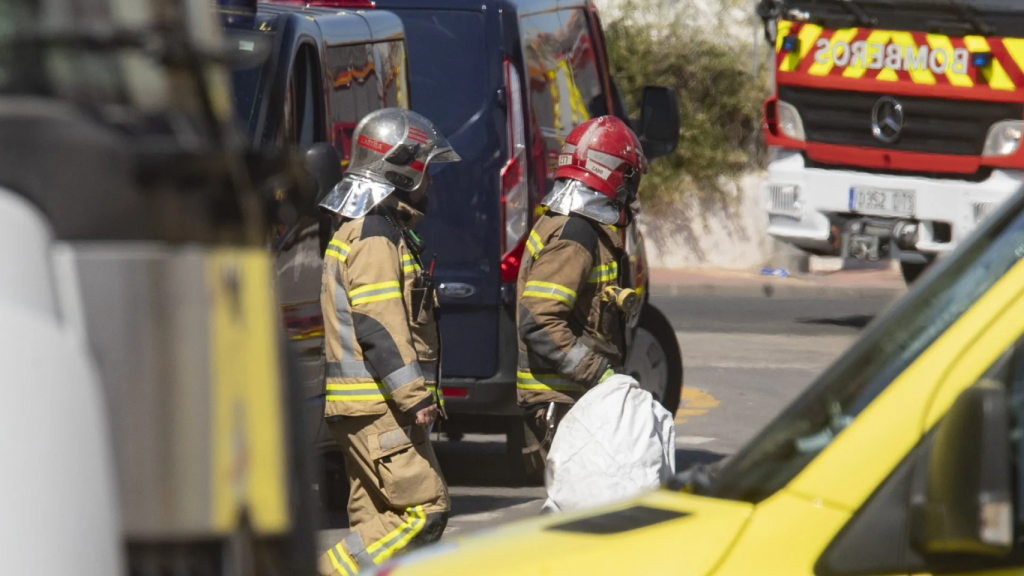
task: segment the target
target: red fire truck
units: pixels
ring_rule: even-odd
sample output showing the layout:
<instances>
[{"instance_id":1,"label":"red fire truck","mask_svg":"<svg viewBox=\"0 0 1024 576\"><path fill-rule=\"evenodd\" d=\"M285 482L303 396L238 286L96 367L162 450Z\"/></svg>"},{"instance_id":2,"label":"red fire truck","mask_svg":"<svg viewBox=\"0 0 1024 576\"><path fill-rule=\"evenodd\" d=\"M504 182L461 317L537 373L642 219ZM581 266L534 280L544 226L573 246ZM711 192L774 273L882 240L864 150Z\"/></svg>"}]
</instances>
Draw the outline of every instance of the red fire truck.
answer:
<instances>
[{"instance_id":1,"label":"red fire truck","mask_svg":"<svg viewBox=\"0 0 1024 576\"><path fill-rule=\"evenodd\" d=\"M771 156L763 192L772 236L811 253L874 260L897 259L909 283L936 258L951 250L1024 181L1024 151L1020 150L1024 121L1024 0L761 0L758 11L765 24L765 35L775 49L773 93L764 106L764 129Z\"/></svg>"}]
</instances>

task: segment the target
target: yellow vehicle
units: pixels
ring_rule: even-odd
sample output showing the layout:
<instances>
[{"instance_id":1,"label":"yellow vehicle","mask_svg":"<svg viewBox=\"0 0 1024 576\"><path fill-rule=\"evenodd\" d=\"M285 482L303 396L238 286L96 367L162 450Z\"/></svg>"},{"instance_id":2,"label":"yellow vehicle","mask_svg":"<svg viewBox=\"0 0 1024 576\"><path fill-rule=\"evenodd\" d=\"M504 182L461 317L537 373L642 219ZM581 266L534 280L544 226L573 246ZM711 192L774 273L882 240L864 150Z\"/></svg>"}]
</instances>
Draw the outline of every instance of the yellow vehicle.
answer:
<instances>
[{"instance_id":1,"label":"yellow vehicle","mask_svg":"<svg viewBox=\"0 0 1024 576\"><path fill-rule=\"evenodd\" d=\"M572 515L547 516L429 548L381 567L377 574L392 576L521 575L851 576L909 574L1009 574L1024 569L1024 343L1024 196L1020 191L950 257L932 270L804 393L705 483L687 483L686 490L665 488L619 504Z\"/></svg>"}]
</instances>

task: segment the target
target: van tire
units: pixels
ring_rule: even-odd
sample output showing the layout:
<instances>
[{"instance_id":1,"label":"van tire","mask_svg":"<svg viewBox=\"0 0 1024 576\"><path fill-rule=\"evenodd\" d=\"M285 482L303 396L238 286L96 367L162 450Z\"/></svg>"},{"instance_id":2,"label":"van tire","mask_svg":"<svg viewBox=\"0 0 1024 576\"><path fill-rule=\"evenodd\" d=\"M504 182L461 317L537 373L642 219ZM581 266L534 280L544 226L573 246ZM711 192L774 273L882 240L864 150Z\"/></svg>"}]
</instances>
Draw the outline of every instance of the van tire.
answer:
<instances>
[{"instance_id":1,"label":"van tire","mask_svg":"<svg viewBox=\"0 0 1024 576\"><path fill-rule=\"evenodd\" d=\"M675 330L667 318L650 303L646 303L642 309L634 340L634 349L627 360L626 372L641 382L641 387L651 392L668 411L674 415L680 405L684 374L683 361ZM663 383L649 384L645 385L644 374L649 375L654 374L665 379ZM646 353L647 357L638 357L632 355ZM653 366L646 364L653 361L659 365ZM637 346L647 347L643 352Z\"/></svg>"},{"instance_id":2,"label":"van tire","mask_svg":"<svg viewBox=\"0 0 1024 576\"><path fill-rule=\"evenodd\" d=\"M923 263L903 262L901 260L900 265L901 272L906 284L909 286L913 284L927 269L931 262L921 264Z\"/></svg>"}]
</instances>

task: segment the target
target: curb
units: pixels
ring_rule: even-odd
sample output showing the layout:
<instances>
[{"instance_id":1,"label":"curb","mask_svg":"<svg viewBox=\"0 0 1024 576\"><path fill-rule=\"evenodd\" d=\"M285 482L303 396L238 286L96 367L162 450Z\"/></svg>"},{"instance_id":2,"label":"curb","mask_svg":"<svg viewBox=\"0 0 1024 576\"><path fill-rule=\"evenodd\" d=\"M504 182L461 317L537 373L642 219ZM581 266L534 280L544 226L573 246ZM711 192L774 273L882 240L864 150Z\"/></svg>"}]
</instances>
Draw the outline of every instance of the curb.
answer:
<instances>
[{"instance_id":1,"label":"curb","mask_svg":"<svg viewBox=\"0 0 1024 576\"><path fill-rule=\"evenodd\" d=\"M650 288L652 296L709 296L743 298L752 298L757 297L791 299L804 298L886 298L897 299L907 292L906 287L873 285L865 286L830 286L787 283L783 281L766 281L741 285L717 284L711 282L701 283L651 283Z\"/></svg>"}]
</instances>

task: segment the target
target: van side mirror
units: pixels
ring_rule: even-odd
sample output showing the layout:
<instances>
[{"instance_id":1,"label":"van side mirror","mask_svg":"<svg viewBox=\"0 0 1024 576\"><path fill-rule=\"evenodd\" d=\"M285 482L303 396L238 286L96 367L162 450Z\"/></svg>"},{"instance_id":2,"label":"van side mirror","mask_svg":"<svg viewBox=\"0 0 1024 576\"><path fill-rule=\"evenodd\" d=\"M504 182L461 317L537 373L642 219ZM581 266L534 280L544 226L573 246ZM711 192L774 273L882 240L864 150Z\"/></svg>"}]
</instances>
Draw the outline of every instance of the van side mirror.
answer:
<instances>
[{"instance_id":1,"label":"van side mirror","mask_svg":"<svg viewBox=\"0 0 1024 576\"><path fill-rule=\"evenodd\" d=\"M775 45L778 33L777 23L777 19L781 13L781 6L778 0L760 0L756 9L758 17L762 20L764 32L764 36L767 43L773 46Z\"/></svg>"},{"instance_id":2,"label":"van side mirror","mask_svg":"<svg viewBox=\"0 0 1024 576\"><path fill-rule=\"evenodd\" d=\"M674 89L666 87L654 86L647 86L643 88L642 108L638 134L646 156L650 160L670 154L676 149L679 139L680 121L678 96Z\"/></svg>"},{"instance_id":3,"label":"van side mirror","mask_svg":"<svg viewBox=\"0 0 1024 576\"><path fill-rule=\"evenodd\" d=\"M317 190L316 205L327 195L342 178L340 158L336 148L332 144L325 142L318 142L304 149L302 153L305 167L316 183Z\"/></svg>"},{"instance_id":4,"label":"van side mirror","mask_svg":"<svg viewBox=\"0 0 1024 576\"><path fill-rule=\"evenodd\" d=\"M1006 393L1002 385L991 380L983 380L962 392L938 427L926 465L914 483L912 499L912 534L915 547L924 554L965 554L999 556L1009 553L1013 543L1014 520L1009 419Z\"/></svg>"}]
</instances>

